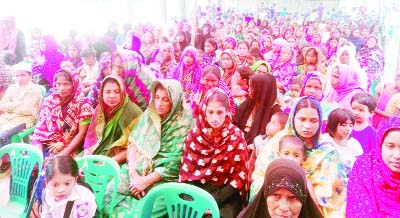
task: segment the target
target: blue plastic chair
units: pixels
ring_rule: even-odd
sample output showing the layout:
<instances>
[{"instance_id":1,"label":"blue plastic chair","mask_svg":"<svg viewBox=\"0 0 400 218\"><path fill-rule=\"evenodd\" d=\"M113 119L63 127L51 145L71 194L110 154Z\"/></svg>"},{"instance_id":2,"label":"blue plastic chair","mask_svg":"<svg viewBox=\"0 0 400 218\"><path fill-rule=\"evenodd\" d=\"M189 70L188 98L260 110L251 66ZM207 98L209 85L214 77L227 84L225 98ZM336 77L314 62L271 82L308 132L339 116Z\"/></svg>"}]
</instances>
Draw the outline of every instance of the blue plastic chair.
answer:
<instances>
[{"instance_id":1,"label":"blue plastic chair","mask_svg":"<svg viewBox=\"0 0 400 218\"><path fill-rule=\"evenodd\" d=\"M116 204L116 199L119 181L120 168L117 162L113 159L106 156L100 155L87 155L76 159L79 168L83 171L84 175L84 182L88 184L92 189L95 195L96 199L97 209L100 213L100 218L102 215L102 211L105 206L104 203L104 196L108 183L113 179L114 187L112 195L111 202L106 208L108 214L112 214L112 212Z\"/></svg>"},{"instance_id":2,"label":"blue plastic chair","mask_svg":"<svg viewBox=\"0 0 400 218\"><path fill-rule=\"evenodd\" d=\"M161 184L151 189L147 195L142 199L144 201L138 217L141 218L148 218L152 216L152 210L154 202L160 197L164 198L165 204L167 208L168 213L168 217L189 218L198 218L202 217L204 213L209 209L213 218L220 218L219 208L214 198L206 191L193 185L182 183L171 182L167 183Z\"/></svg>"},{"instance_id":3,"label":"blue plastic chair","mask_svg":"<svg viewBox=\"0 0 400 218\"><path fill-rule=\"evenodd\" d=\"M28 189L30 180L32 176L33 170L37 167L39 176L41 172L43 163L43 158L42 151L30 144L18 143L12 143L0 148L0 158L7 154L9 157L11 164L10 198L5 207L0 207L0 218L6 217L9 218L17 217L22 218L29 217L30 211L32 206L34 193L37 187L37 178L36 178L31 195L30 199L28 199Z\"/></svg>"}]
</instances>

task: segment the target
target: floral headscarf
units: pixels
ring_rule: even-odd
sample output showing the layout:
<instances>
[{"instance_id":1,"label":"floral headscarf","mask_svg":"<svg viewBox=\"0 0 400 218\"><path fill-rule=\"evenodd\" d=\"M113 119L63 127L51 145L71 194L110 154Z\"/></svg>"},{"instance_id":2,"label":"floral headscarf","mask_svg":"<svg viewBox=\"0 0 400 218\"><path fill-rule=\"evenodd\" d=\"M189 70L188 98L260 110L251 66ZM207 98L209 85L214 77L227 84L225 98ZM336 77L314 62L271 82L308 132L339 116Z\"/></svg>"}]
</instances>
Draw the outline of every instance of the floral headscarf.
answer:
<instances>
[{"instance_id":1,"label":"floral headscarf","mask_svg":"<svg viewBox=\"0 0 400 218\"><path fill-rule=\"evenodd\" d=\"M63 102L61 101L61 97L57 92L53 92L52 94L45 98L42 104L35 131L32 139L40 144L47 145L50 153L53 154L57 154L63 150L72 140L77 134L80 123L91 117L93 112L93 109L88 100L88 99L82 96L81 88L79 83L78 76L64 70L60 70L60 72L66 72L72 82L73 88L73 92L67 101Z\"/></svg>"},{"instance_id":2,"label":"floral headscarf","mask_svg":"<svg viewBox=\"0 0 400 218\"><path fill-rule=\"evenodd\" d=\"M171 79L155 80L151 87L151 98L149 106L143 114L129 136L130 145L128 149L135 149L137 159L128 161L134 161L136 164L138 172L142 175L147 175L160 165L166 164L156 160L156 156L160 151L165 153L168 149L176 151L168 157L163 158L165 159L177 159L181 157L184 140L192 126L193 118L189 109L185 102L183 90L178 81ZM162 120L155 110L155 93L158 85L160 85L166 89L170 100L172 104L171 112ZM176 175L170 175L172 178L163 178L169 181L175 178ZM158 172L160 175L164 175L164 172ZM174 163L179 161L180 160L175 160Z\"/></svg>"}]
</instances>

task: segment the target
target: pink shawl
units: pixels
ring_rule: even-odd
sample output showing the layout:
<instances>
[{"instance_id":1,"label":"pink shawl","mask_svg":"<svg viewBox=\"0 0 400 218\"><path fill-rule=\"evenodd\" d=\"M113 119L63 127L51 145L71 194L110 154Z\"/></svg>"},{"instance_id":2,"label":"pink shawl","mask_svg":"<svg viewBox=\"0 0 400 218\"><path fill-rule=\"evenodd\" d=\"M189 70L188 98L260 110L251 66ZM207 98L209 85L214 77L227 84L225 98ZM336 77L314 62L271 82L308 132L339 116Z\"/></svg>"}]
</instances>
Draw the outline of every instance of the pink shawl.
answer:
<instances>
[{"instance_id":1,"label":"pink shawl","mask_svg":"<svg viewBox=\"0 0 400 218\"><path fill-rule=\"evenodd\" d=\"M392 117L386 121L378 131L378 143L377 150L371 152L360 157L355 163L349 177L347 199L347 207L346 209L347 217L366 217L370 218L393 217L400 217L400 174L396 174L389 169L383 161L382 156L381 146L384 138L387 134L389 130L396 128L400 128L400 117Z\"/></svg>"}]
</instances>

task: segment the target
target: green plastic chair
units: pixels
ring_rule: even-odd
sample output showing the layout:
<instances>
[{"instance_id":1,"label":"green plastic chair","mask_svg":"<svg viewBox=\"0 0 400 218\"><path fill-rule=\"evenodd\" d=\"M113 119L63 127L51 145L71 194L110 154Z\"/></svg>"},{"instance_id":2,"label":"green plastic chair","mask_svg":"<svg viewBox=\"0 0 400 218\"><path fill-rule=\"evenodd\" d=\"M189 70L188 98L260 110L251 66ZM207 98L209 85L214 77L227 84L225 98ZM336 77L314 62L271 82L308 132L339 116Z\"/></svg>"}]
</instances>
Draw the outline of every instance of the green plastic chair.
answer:
<instances>
[{"instance_id":1,"label":"green plastic chair","mask_svg":"<svg viewBox=\"0 0 400 218\"><path fill-rule=\"evenodd\" d=\"M114 187L112 195L111 204L106 208L108 214L112 214L112 212L116 204L116 199L119 181L120 168L117 162L111 158L101 155L87 155L76 159L79 168L83 171L84 175L84 182L88 184L92 189L95 195L96 199L97 208L101 216L104 207L104 196L108 182L109 183L112 179L114 183Z\"/></svg>"},{"instance_id":2,"label":"green plastic chair","mask_svg":"<svg viewBox=\"0 0 400 218\"><path fill-rule=\"evenodd\" d=\"M11 137L11 142L14 143L21 143L25 142L26 143L30 143L30 141L29 136L34 132L35 128L34 126L27 129L15 134L12 136ZM44 97L46 93L46 88L42 85L37 85L41 91L42 96Z\"/></svg>"},{"instance_id":3,"label":"green plastic chair","mask_svg":"<svg viewBox=\"0 0 400 218\"><path fill-rule=\"evenodd\" d=\"M213 218L220 218L219 208L214 198L206 191L193 185L182 183L171 182L158 185L150 190L148 194L143 198L143 205L141 209L138 217L143 218L147 218L151 217L152 213L153 204L158 198L163 197L167 208L168 213L168 217L189 218L202 217L206 210L210 210Z\"/></svg>"},{"instance_id":4,"label":"green plastic chair","mask_svg":"<svg viewBox=\"0 0 400 218\"><path fill-rule=\"evenodd\" d=\"M29 137L34 131L35 127L30 127L32 128L29 128L13 135L11 137L11 142L14 143L21 143L25 142L29 143L30 142Z\"/></svg>"},{"instance_id":5,"label":"green plastic chair","mask_svg":"<svg viewBox=\"0 0 400 218\"><path fill-rule=\"evenodd\" d=\"M28 191L29 182L32 176L33 171L37 166L39 176L41 173L43 162L43 158L42 151L30 144L18 143L12 143L0 148L0 157L7 154L9 157L11 164L10 198L5 207L0 207L0 217L5 217L9 218L16 217L24 218L29 216L33 201L33 198L37 185L38 178L36 178L31 195L30 199L28 199Z\"/></svg>"}]
</instances>

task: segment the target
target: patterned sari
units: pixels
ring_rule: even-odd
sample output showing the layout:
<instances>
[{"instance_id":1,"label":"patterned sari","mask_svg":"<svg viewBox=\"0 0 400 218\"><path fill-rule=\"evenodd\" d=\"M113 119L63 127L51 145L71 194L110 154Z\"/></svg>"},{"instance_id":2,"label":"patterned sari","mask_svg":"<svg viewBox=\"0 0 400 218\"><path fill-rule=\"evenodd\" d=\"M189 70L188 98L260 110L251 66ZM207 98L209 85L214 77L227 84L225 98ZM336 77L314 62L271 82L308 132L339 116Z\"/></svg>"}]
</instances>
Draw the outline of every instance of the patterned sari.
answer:
<instances>
[{"instance_id":1,"label":"patterned sari","mask_svg":"<svg viewBox=\"0 0 400 218\"><path fill-rule=\"evenodd\" d=\"M130 101L126 94L122 80L116 76L110 75L103 80L100 92L100 102L103 102L97 106L94 112L85 140L84 149L88 149L93 154L99 154L111 157L118 153L122 149L127 149L128 137L133 127L137 121L137 119L142 113L141 109L135 104ZM103 92L105 82L110 80L115 82L119 85L121 96L121 103L113 109L111 110L105 105L102 94Z\"/></svg>"},{"instance_id":2,"label":"patterned sari","mask_svg":"<svg viewBox=\"0 0 400 218\"><path fill-rule=\"evenodd\" d=\"M201 70L197 63L197 52L195 48L191 46L189 46L185 48L185 49L182 53L180 61L177 66L172 76L175 79L181 83L182 85L186 102L190 102L195 92L196 94L200 88ZM189 54L192 56L194 61L192 65L187 69L184 68L184 60L183 62L184 57Z\"/></svg>"},{"instance_id":3,"label":"patterned sari","mask_svg":"<svg viewBox=\"0 0 400 218\"><path fill-rule=\"evenodd\" d=\"M204 185L212 186L218 190L217 192L209 191L213 196L216 195L216 200L220 208L221 215L226 215L224 210L233 211L235 218L242 208L242 204L247 201L248 181L248 170L247 166L248 158L248 153L247 144L242 131L237 127L232 124L232 119L230 113L227 113L225 120L220 129L215 135L211 133L212 129L206 119L206 113L207 103L212 95L218 92L222 93L226 95L224 91L218 88L210 89L199 105L200 114L196 122L196 127L191 130L185 142L184 152L182 158L182 166L179 177L180 182L195 182ZM229 197L225 197L221 194L222 190L226 190L231 189ZM231 201L235 195L242 197L242 203L239 198L235 205Z\"/></svg>"},{"instance_id":4,"label":"patterned sari","mask_svg":"<svg viewBox=\"0 0 400 218\"><path fill-rule=\"evenodd\" d=\"M42 104L38 118L38 122L34 131L32 143L35 144L40 144L44 145L44 149L47 149L53 155L60 153L65 147L67 147L79 131L79 125L84 124L88 124L88 121L92 115L93 109L87 98L82 96L82 94L78 78L78 75L74 75L70 74L70 78L72 79L73 93L70 97L70 100L65 103L61 103L61 97L57 92L53 92L52 94L45 98Z\"/></svg>"},{"instance_id":5,"label":"patterned sari","mask_svg":"<svg viewBox=\"0 0 400 218\"><path fill-rule=\"evenodd\" d=\"M164 182L168 182L177 181L181 164L180 163L184 145L184 140L192 126L193 119L190 110L184 100L182 88L176 80L167 79L153 82L151 92L152 98L149 108L144 112L132 131L129 138L129 142L128 153L135 152L136 156L135 160L128 159L128 161L134 161L137 169L129 169L127 164L122 165L120 183L118 188L117 205L113 212L112 217L125 217L136 218L143 202L132 196L129 190L130 179L128 171L135 170L142 176L146 176L153 172L157 172L162 177L162 181L152 185L150 189ZM165 119L161 120L155 109L154 97L155 95L155 88L160 84L167 90L169 98L172 103L172 109ZM152 217L161 217L166 216L167 212L162 199L155 202ZM110 196L112 188L105 195ZM111 199L107 198L106 202Z\"/></svg>"}]
</instances>

